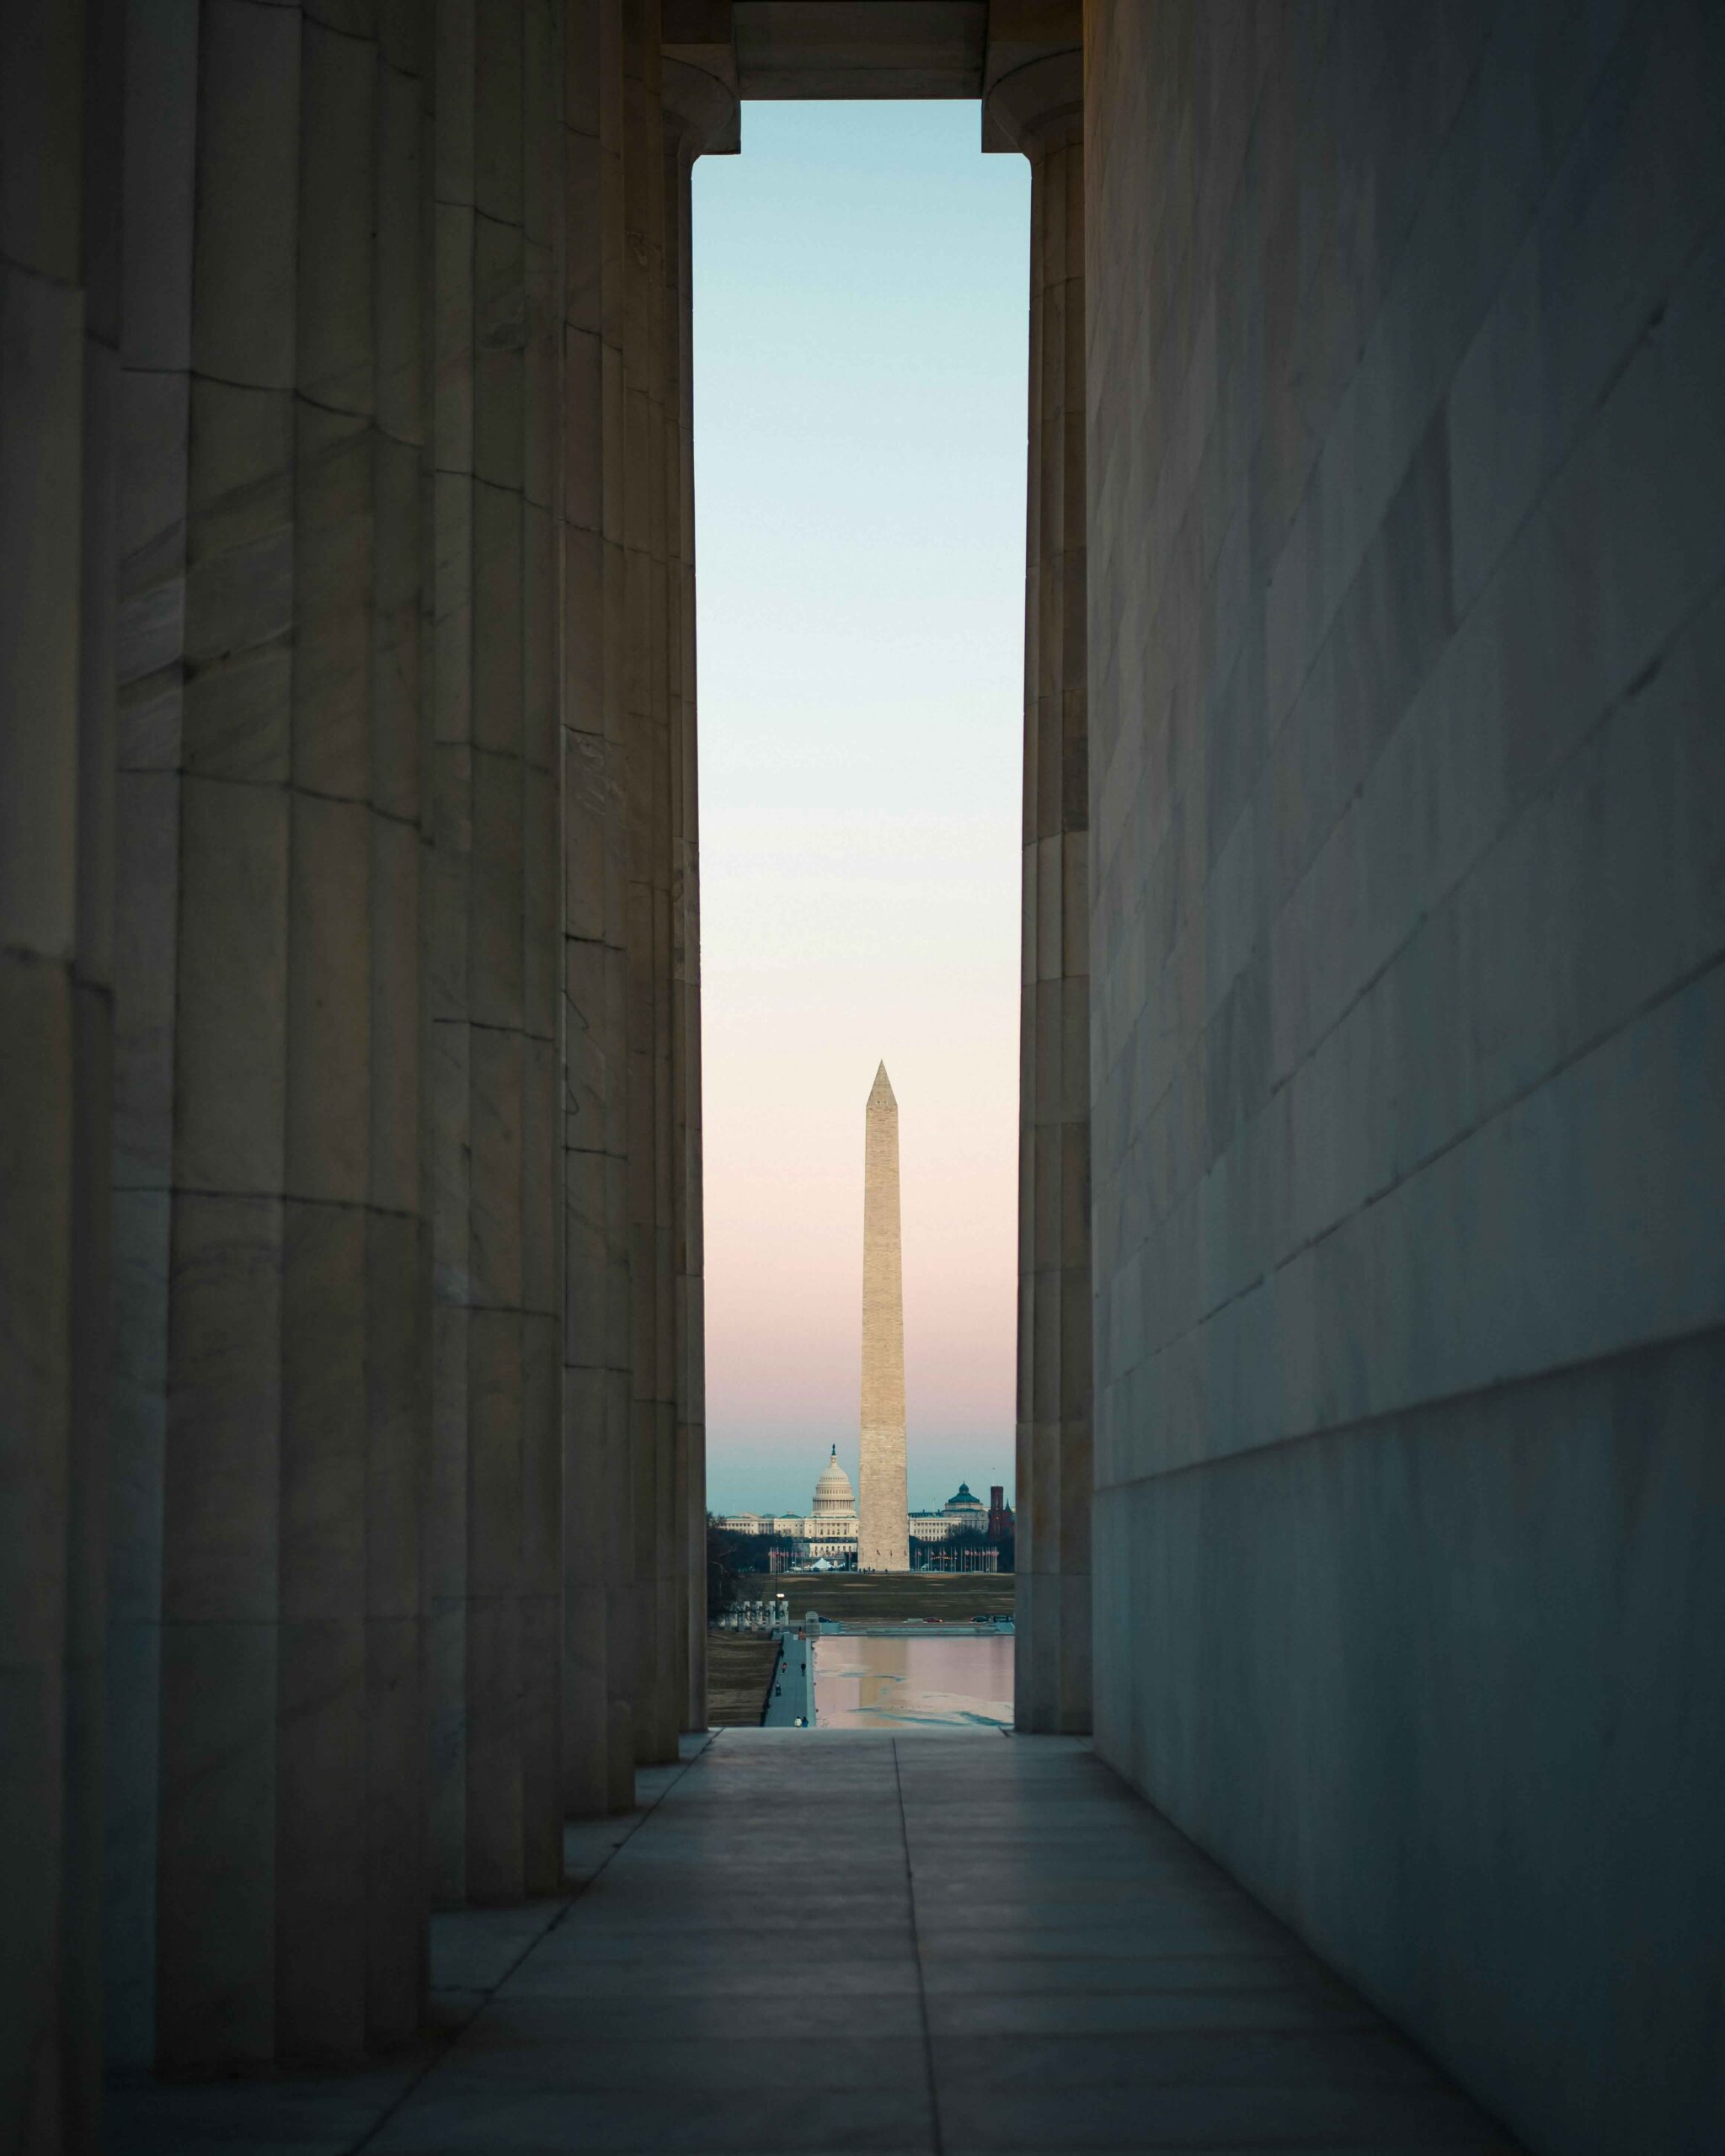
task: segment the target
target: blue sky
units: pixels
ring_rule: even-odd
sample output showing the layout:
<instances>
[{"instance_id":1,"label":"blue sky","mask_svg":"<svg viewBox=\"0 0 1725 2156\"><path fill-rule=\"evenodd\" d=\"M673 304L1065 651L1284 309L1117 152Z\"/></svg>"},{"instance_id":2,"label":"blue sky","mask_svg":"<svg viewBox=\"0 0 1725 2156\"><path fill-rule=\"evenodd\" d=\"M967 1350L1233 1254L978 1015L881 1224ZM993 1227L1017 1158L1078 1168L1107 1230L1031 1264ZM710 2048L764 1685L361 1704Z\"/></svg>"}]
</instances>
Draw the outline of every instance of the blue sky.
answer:
<instances>
[{"instance_id":1,"label":"blue sky","mask_svg":"<svg viewBox=\"0 0 1725 2156\"><path fill-rule=\"evenodd\" d=\"M694 304L702 867L709 1494L723 1508L804 1506L830 1443L856 1474L863 1102L883 1057L900 1102L911 1502L937 1503L959 1481L1012 1482L1023 581L1029 185L1022 158L981 155L974 104L747 104L740 157L702 159L694 173Z\"/></svg>"}]
</instances>

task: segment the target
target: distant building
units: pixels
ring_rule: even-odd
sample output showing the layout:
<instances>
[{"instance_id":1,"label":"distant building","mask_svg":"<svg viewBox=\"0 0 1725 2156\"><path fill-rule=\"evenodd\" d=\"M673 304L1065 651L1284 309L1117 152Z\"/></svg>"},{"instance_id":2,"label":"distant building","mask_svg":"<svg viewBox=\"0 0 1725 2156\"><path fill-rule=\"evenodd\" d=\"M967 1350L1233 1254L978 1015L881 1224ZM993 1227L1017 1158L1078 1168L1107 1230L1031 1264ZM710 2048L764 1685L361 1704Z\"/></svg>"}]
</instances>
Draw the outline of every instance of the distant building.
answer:
<instances>
[{"instance_id":1,"label":"distant building","mask_svg":"<svg viewBox=\"0 0 1725 2156\"><path fill-rule=\"evenodd\" d=\"M962 1481L958 1491L942 1508L943 1515L953 1523L955 1529L972 1529L980 1533L985 1531L987 1518L986 1509L970 1491L967 1483Z\"/></svg>"},{"instance_id":2,"label":"distant building","mask_svg":"<svg viewBox=\"0 0 1725 2156\"><path fill-rule=\"evenodd\" d=\"M814 1488L810 1509L803 1516L741 1512L713 1515L713 1524L724 1531L774 1539L794 1561L810 1563L824 1560L836 1566L854 1566L857 1558L858 1522L857 1502L849 1476L838 1461L835 1445ZM958 1491L938 1510L906 1513L907 1541L939 1545L964 1532L990 1534L992 1514L962 1481ZM993 1570L994 1552L968 1552L986 1561L964 1565L965 1570ZM943 1557L937 1569L955 1568ZM1002 1495L997 1485L992 1495Z\"/></svg>"},{"instance_id":3,"label":"distant building","mask_svg":"<svg viewBox=\"0 0 1725 2156\"><path fill-rule=\"evenodd\" d=\"M1003 1486L991 1486L986 1530L990 1543L999 1544L1015 1535L1015 1516L1013 1508L1006 1503Z\"/></svg>"}]
</instances>

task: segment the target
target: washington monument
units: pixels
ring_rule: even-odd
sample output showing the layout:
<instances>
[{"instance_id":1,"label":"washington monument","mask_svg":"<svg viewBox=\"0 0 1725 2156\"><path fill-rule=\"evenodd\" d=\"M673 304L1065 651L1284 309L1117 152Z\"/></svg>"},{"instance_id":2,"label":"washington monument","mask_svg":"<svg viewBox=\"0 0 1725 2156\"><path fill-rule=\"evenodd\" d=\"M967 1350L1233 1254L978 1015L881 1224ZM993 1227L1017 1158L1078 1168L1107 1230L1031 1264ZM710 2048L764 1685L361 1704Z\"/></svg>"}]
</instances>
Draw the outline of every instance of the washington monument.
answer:
<instances>
[{"instance_id":1,"label":"washington monument","mask_svg":"<svg viewBox=\"0 0 1725 2156\"><path fill-rule=\"evenodd\" d=\"M857 1569L867 1572L908 1572L907 1492L897 1105L883 1061L878 1070L866 1107L864 1235Z\"/></svg>"}]
</instances>

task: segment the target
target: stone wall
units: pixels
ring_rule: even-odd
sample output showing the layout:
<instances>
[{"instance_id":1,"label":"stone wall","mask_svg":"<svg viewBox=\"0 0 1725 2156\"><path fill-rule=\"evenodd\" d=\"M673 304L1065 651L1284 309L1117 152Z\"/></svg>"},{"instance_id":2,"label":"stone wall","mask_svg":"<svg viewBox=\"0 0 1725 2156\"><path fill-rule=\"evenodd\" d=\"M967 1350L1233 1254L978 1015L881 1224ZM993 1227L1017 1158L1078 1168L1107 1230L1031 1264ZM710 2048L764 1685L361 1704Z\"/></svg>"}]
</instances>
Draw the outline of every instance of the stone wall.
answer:
<instances>
[{"instance_id":1,"label":"stone wall","mask_svg":"<svg viewBox=\"0 0 1725 2156\"><path fill-rule=\"evenodd\" d=\"M1691 5L1290 9L1094 0L1087 11L1092 1065L1096 1293L1096 1734L1103 1753L1541 2149L1719 2146L1719 1840L1705 1799L1725 1785L1716 1656L1725 1623L1725 1518L1722 878L1725 307L1725 60L1716 18Z\"/></svg>"}]
</instances>

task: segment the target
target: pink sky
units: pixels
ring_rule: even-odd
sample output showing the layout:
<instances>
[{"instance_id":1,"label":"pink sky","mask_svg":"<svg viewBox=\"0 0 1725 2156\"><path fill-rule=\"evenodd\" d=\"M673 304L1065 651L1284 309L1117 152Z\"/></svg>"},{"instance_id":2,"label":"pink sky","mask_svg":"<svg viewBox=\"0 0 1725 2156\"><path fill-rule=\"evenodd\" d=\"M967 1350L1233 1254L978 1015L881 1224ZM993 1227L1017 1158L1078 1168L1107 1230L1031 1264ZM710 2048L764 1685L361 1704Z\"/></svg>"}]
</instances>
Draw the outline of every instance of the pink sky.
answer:
<instances>
[{"instance_id":1,"label":"pink sky","mask_svg":"<svg viewBox=\"0 0 1725 2156\"><path fill-rule=\"evenodd\" d=\"M696 312L708 1479L718 1509L804 1508L831 1444L857 1473L864 1101L883 1058L900 1102L910 1486L913 1506L1012 1478L1015 1378L1017 1089L1028 179L1022 159L979 156L975 108L962 106L749 106L743 156L697 166Z\"/></svg>"}]
</instances>

